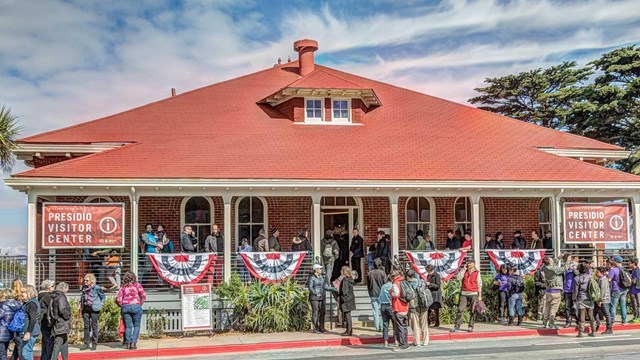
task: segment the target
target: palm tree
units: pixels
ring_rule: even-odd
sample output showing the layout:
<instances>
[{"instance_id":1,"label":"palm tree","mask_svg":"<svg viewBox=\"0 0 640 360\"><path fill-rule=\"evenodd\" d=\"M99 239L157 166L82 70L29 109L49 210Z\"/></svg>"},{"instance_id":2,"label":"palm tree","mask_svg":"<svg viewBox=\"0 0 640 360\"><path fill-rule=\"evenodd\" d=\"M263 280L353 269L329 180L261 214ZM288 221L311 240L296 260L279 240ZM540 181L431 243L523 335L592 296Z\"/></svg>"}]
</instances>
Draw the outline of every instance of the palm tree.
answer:
<instances>
[{"instance_id":1,"label":"palm tree","mask_svg":"<svg viewBox=\"0 0 640 360\"><path fill-rule=\"evenodd\" d=\"M17 137L23 128L17 124L17 116L11 114L11 110L3 105L0 108L0 168L4 174L9 174L11 171L15 162L15 158L13 151L16 146Z\"/></svg>"}]
</instances>

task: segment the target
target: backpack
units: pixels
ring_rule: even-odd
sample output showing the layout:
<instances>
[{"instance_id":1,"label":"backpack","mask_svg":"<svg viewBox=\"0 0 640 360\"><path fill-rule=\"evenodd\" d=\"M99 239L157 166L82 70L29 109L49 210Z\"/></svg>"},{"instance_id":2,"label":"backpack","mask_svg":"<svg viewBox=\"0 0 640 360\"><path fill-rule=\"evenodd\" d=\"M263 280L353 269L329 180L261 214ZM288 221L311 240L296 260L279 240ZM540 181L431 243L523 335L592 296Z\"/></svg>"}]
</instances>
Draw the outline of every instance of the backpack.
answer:
<instances>
[{"instance_id":1,"label":"backpack","mask_svg":"<svg viewBox=\"0 0 640 360\"><path fill-rule=\"evenodd\" d=\"M595 303L599 302L601 299L601 290L599 285L597 281L594 277L591 277L589 281L587 293L589 300L590 300Z\"/></svg>"},{"instance_id":2,"label":"backpack","mask_svg":"<svg viewBox=\"0 0 640 360\"><path fill-rule=\"evenodd\" d=\"M518 277L514 285L514 289L515 293L521 293L525 290L525 286L524 281L523 281L521 276L518 276Z\"/></svg>"},{"instance_id":3,"label":"backpack","mask_svg":"<svg viewBox=\"0 0 640 360\"><path fill-rule=\"evenodd\" d=\"M412 285L408 281L404 280L403 279L400 283L400 294L399 299L404 303L410 303L415 297L416 299L416 293Z\"/></svg>"},{"instance_id":4,"label":"backpack","mask_svg":"<svg viewBox=\"0 0 640 360\"><path fill-rule=\"evenodd\" d=\"M26 313L24 309L24 307L20 307L14 314L13 318L7 327L8 330L13 333L21 333L25 327L25 323Z\"/></svg>"},{"instance_id":5,"label":"backpack","mask_svg":"<svg viewBox=\"0 0 640 360\"><path fill-rule=\"evenodd\" d=\"M49 302L45 305L47 305L47 311L42 314L42 319L40 319L41 324L48 328L52 328L55 322L55 319L53 315L52 309L53 303L53 299L50 298ZM41 308L43 307L41 303Z\"/></svg>"},{"instance_id":6,"label":"backpack","mask_svg":"<svg viewBox=\"0 0 640 360\"><path fill-rule=\"evenodd\" d=\"M433 298L430 290L428 290L424 281L420 279L416 288L416 292L418 301L418 306L422 309L428 309L433 303Z\"/></svg>"},{"instance_id":7,"label":"backpack","mask_svg":"<svg viewBox=\"0 0 640 360\"><path fill-rule=\"evenodd\" d=\"M332 258L333 256L333 243L334 243L333 241L328 244L324 244L323 254L322 254L324 258Z\"/></svg>"},{"instance_id":8,"label":"backpack","mask_svg":"<svg viewBox=\"0 0 640 360\"><path fill-rule=\"evenodd\" d=\"M624 267L620 266L619 269L620 273L619 277L620 281L619 284L622 289L627 289L631 287L632 283L631 275L629 273Z\"/></svg>"}]
</instances>

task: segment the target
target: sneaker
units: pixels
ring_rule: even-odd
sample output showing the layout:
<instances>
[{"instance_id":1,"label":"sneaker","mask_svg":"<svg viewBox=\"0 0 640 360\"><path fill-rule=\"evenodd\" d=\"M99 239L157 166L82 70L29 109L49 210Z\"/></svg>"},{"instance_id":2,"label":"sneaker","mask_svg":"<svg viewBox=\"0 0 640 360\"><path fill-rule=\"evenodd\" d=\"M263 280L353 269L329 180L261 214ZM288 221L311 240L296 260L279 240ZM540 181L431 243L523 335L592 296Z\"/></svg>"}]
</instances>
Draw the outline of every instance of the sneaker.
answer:
<instances>
[{"instance_id":1,"label":"sneaker","mask_svg":"<svg viewBox=\"0 0 640 360\"><path fill-rule=\"evenodd\" d=\"M549 324L548 327L550 329L558 330L560 328L557 325L553 324Z\"/></svg>"},{"instance_id":2,"label":"sneaker","mask_svg":"<svg viewBox=\"0 0 640 360\"><path fill-rule=\"evenodd\" d=\"M460 331L460 329L454 327L454 328L449 331L452 333L456 333Z\"/></svg>"},{"instance_id":3,"label":"sneaker","mask_svg":"<svg viewBox=\"0 0 640 360\"><path fill-rule=\"evenodd\" d=\"M596 337L596 333L595 332L591 332L587 335L591 337Z\"/></svg>"},{"instance_id":4,"label":"sneaker","mask_svg":"<svg viewBox=\"0 0 640 360\"><path fill-rule=\"evenodd\" d=\"M571 323L566 323L564 326L564 328L568 328L571 327Z\"/></svg>"},{"instance_id":5,"label":"sneaker","mask_svg":"<svg viewBox=\"0 0 640 360\"><path fill-rule=\"evenodd\" d=\"M545 323L543 322L541 326L542 329L546 329L548 327L547 323Z\"/></svg>"},{"instance_id":6,"label":"sneaker","mask_svg":"<svg viewBox=\"0 0 640 360\"><path fill-rule=\"evenodd\" d=\"M96 351L97 349L97 344L92 344L91 347L91 351Z\"/></svg>"},{"instance_id":7,"label":"sneaker","mask_svg":"<svg viewBox=\"0 0 640 360\"><path fill-rule=\"evenodd\" d=\"M89 348L91 347L87 344L85 344L81 346L79 350L82 351L91 349Z\"/></svg>"},{"instance_id":8,"label":"sneaker","mask_svg":"<svg viewBox=\"0 0 640 360\"><path fill-rule=\"evenodd\" d=\"M611 335L613 334L612 329L608 328L610 329L606 329L603 333L602 331L602 335Z\"/></svg>"},{"instance_id":9,"label":"sneaker","mask_svg":"<svg viewBox=\"0 0 640 360\"><path fill-rule=\"evenodd\" d=\"M474 327L468 327L468 332L472 332L470 333L474 332Z\"/></svg>"},{"instance_id":10,"label":"sneaker","mask_svg":"<svg viewBox=\"0 0 640 360\"><path fill-rule=\"evenodd\" d=\"M383 346L385 348L389 347L388 341L386 340L385 339Z\"/></svg>"}]
</instances>

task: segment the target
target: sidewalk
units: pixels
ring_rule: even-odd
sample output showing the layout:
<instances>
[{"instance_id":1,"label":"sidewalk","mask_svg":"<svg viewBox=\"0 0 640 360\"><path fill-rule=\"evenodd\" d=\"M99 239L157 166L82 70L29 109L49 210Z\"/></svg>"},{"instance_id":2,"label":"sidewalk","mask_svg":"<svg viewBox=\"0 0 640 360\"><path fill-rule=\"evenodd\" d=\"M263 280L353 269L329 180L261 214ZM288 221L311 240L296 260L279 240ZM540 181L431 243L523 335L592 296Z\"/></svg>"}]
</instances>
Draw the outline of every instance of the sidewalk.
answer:
<instances>
[{"instance_id":1,"label":"sidewalk","mask_svg":"<svg viewBox=\"0 0 640 360\"><path fill-rule=\"evenodd\" d=\"M365 328L354 328L354 337L343 337L338 334L344 330L339 328L324 334L314 334L310 332L263 334L251 334L229 333L217 334L211 337L203 336L183 338L152 339L139 341L137 350L123 350L120 343L99 344L97 351L80 351L78 346L70 347L70 359L78 359L99 360L156 357L183 357L193 355L200 355L258 351L297 348L357 345L382 343L382 334L371 331ZM521 336L540 336L573 335L576 331L574 327L559 330L541 329L540 324L531 322L519 326L506 326L495 324L477 323L473 333L465 332L466 326L461 332L452 334L449 331L451 327L430 328L430 341L452 341L468 339L493 338ZM640 324L614 325L614 332L635 330L640 332ZM600 333L605 329L601 328Z\"/></svg>"}]
</instances>

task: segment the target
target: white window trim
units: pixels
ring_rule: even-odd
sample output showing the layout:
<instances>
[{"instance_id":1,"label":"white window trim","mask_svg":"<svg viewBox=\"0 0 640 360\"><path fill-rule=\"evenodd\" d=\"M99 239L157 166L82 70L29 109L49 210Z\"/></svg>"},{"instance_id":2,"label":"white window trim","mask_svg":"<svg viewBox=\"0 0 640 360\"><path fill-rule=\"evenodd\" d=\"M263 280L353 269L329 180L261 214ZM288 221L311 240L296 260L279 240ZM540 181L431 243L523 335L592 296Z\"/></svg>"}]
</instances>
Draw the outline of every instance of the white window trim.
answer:
<instances>
[{"instance_id":1,"label":"white window trim","mask_svg":"<svg viewBox=\"0 0 640 360\"><path fill-rule=\"evenodd\" d=\"M323 123L325 120L325 98L319 97L305 97L304 100L304 115L305 123ZM316 118L311 118L307 117L307 100L320 100L321 102L321 117L320 119Z\"/></svg>"},{"instance_id":2,"label":"white window trim","mask_svg":"<svg viewBox=\"0 0 640 360\"><path fill-rule=\"evenodd\" d=\"M435 203L432 197L419 196L411 196L413 197L408 197L405 203L405 233L407 230L407 225L417 225L430 224L430 229L428 234L431 238L431 241L436 245L436 238L435 234L436 228L436 212ZM417 221L408 221L408 208L409 201L414 198L424 198L428 201L430 209L430 218L428 222L420 221L420 214L418 214Z\"/></svg>"},{"instance_id":3,"label":"white window trim","mask_svg":"<svg viewBox=\"0 0 640 360\"><path fill-rule=\"evenodd\" d=\"M351 123L352 116L351 112L351 99L349 98L331 98L331 122L342 123ZM346 119L342 118L338 118L338 119L334 118L334 106L333 102L336 101L346 101L347 103L348 116Z\"/></svg>"},{"instance_id":4,"label":"white window trim","mask_svg":"<svg viewBox=\"0 0 640 360\"><path fill-rule=\"evenodd\" d=\"M471 219L467 218L467 221L457 221L456 216L456 205L459 199L466 199L465 202L468 200L470 206L473 206L470 201L469 197L462 196L456 198L453 205L454 209L453 208L454 216L454 230L456 230L458 224L463 225L464 225L465 229L472 229L473 225L473 213L471 213ZM461 235L464 236L464 233Z\"/></svg>"},{"instance_id":5,"label":"white window trim","mask_svg":"<svg viewBox=\"0 0 640 360\"><path fill-rule=\"evenodd\" d=\"M114 202L112 198L107 196L91 196L93 197L88 197L82 202L87 203L91 203L91 201L98 199L102 199L107 200L108 203L112 203Z\"/></svg>"},{"instance_id":6,"label":"white window trim","mask_svg":"<svg viewBox=\"0 0 640 360\"><path fill-rule=\"evenodd\" d=\"M553 206L553 199L549 197L545 197L540 200L540 202L538 205L538 211L540 211L542 203L543 203L545 199L548 199L548 203L549 207L548 209L549 217L548 222L541 222L539 221L538 232L542 232L543 225L547 228L551 230L552 230L553 226L553 214L552 210ZM544 238L544 233L539 233L540 238ZM538 219L539 220L539 216Z\"/></svg>"},{"instance_id":7,"label":"white window trim","mask_svg":"<svg viewBox=\"0 0 640 360\"><path fill-rule=\"evenodd\" d=\"M210 222L209 226L212 227L215 223L215 210L213 202L211 198L207 196L187 196L189 197L184 197L181 203L180 210L180 227L179 231L181 235L185 225L192 225L190 226L198 225L203 226L208 224L202 223L193 223L185 224L185 210L187 202L192 198L197 197L201 197L208 201L210 208Z\"/></svg>"},{"instance_id":8,"label":"white window trim","mask_svg":"<svg viewBox=\"0 0 640 360\"><path fill-rule=\"evenodd\" d=\"M256 196L241 196L236 199L235 204L235 245L233 249L234 251L239 247L240 238L239 229L240 225L247 225L252 226L259 223L252 223L254 222L246 223L239 223L239 204L244 198L251 197L259 199L262 202L264 211L263 217L264 221L262 223L266 233L266 237L269 238L268 215L268 208L266 199L264 197ZM249 239L249 245L253 247L254 239Z\"/></svg>"}]
</instances>

